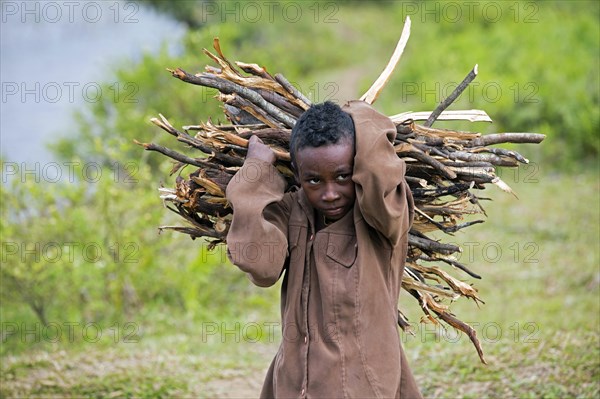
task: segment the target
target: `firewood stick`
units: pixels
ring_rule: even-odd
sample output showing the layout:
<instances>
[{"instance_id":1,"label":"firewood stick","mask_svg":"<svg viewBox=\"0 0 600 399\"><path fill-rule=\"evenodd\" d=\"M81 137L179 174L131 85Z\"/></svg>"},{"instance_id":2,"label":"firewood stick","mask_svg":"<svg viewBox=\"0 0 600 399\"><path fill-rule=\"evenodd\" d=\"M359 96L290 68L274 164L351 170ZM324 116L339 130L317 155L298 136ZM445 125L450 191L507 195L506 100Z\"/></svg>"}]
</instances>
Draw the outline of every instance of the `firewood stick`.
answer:
<instances>
[{"instance_id":1,"label":"firewood stick","mask_svg":"<svg viewBox=\"0 0 600 399\"><path fill-rule=\"evenodd\" d=\"M477 63L474 67L464 79L453 91L448 97L441 102L431 114L428 118L424 125L426 127L431 127L440 114L450 105L455 101L466 88L474 79L477 75L478 71L478 66Z\"/></svg>"},{"instance_id":2,"label":"firewood stick","mask_svg":"<svg viewBox=\"0 0 600 399\"><path fill-rule=\"evenodd\" d=\"M279 83L291 94L298 99L300 103L300 107L306 110L312 105L312 102L302 93L293 86L282 74L279 73L275 75L275 80Z\"/></svg>"},{"instance_id":3,"label":"firewood stick","mask_svg":"<svg viewBox=\"0 0 600 399\"><path fill-rule=\"evenodd\" d=\"M398 316L397 321L399 326L403 331L412 335L415 336L414 332L411 330L411 326L406 317L398 308Z\"/></svg>"},{"instance_id":4,"label":"firewood stick","mask_svg":"<svg viewBox=\"0 0 600 399\"><path fill-rule=\"evenodd\" d=\"M247 100L240 97L240 95L232 94L230 95L220 95L226 98L233 96L236 100L227 103L243 109L251 114L261 121L262 121L272 128L283 128L284 126L279 122L275 121L261 109ZM267 101L279 109L283 113L292 118L297 119L304 111L297 107L294 108L293 104L289 103L285 98L278 94L264 89L256 89L256 92L262 96ZM244 107L238 107L235 103L238 102L244 104ZM256 113L260 114L262 117L256 116ZM249 107L254 109L250 111ZM267 121L272 121L271 123L267 123Z\"/></svg>"},{"instance_id":5,"label":"firewood stick","mask_svg":"<svg viewBox=\"0 0 600 399\"><path fill-rule=\"evenodd\" d=\"M417 184L422 187L426 187L427 183L428 182L424 179L414 177L410 176L405 176L405 180L409 183L412 183Z\"/></svg>"},{"instance_id":6,"label":"firewood stick","mask_svg":"<svg viewBox=\"0 0 600 399\"><path fill-rule=\"evenodd\" d=\"M406 164L407 166L406 175L411 177L423 179L429 182L435 179L439 176L439 172L434 168L429 165L425 165L419 162L410 162L405 159Z\"/></svg>"},{"instance_id":7,"label":"firewood stick","mask_svg":"<svg viewBox=\"0 0 600 399\"><path fill-rule=\"evenodd\" d=\"M229 61L224 55L220 47L220 42L218 37L213 37L213 47L217 52L220 57L220 59L213 56L207 49L203 49L203 52L213 59L223 67L227 67L234 73L238 76L242 76Z\"/></svg>"},{"instance_id":8,"label":"firewood stick","mask_svg":"<svg viewBox=\"0 0 600 399\"><path fill-rule=\"evenodd\" d=\"M432 278L437 281L442 280L456 293L473 299L477 302L478 301L484 303L477 294L477 290L471 286L458 280L442 269L436 266L425 266L421 265L416 262L410 262L409 265L410 269L417 271L425 278Z\"/></svg>"},{"instance_id":9,"label":"firewood stick","mask_svg":"<svg viewBox=\"0 0 600 399\"><path fill-rule=\"evenodd\" d=\"M242 97L250 101L265 111L291 129L295 124L295 120L286 115L273 105L269 103L256 92L238 84L224 79L212 74L205 73L201 73L197 75L192 75L179 68L172 70L168 69L174 76L185 82L197 85L214 88L225 94L229 94L236 93Z\"/></svg>"},{"instance_id":10,"label":"firewood stick","mask_svg":"<svg viewBox=\"0 0 600 399\"><path fill-rule=\"evenodd\" d=\"M484 173L480 171L468 169L458 169L454 172L456 172L460 179L467 181L478 183L492 183L496 176L492 174Z\"/></svg>"},{"instance_id":11,"label":"firewood stick","mask_svg":"<svg viewBox=\"0 0 600 399\"><path fill-rule=\"evenodd\" d=\"M476 138L481 136L481 134L476 132L459 131L455 130L447 129L434 128L425 126L424 125L414 124L414 130L418 135L422 135L440 138L445 138L455 140L472 140Z\"/></svg>"},{"instance_id":12,"label":"firewood stick","mask_svg":"<svg viewBox=\"0 0 600 399\"><path fill-rule=\"evenodd\" d=\"M282 146L289 148L290 139L291 135L291 130L287 129L281 129L263 128L265 129L247 130L249 131L240 132L238 135L243 138L248 139L253 135L255 135L265 142L274 142Z\"/></svg>"},{"instance_id":13,"label":"firewood stick","mask_svg":"<svg viewBox=\"0 0 600 399\"><path fill-rule=\"evenodd\" d=\"M247 112L259 121L264 123L268 126L272 128L278 128L283 126L279 122L272 118L263 110L259 108L254 106L251 102L241 97L235 93L231 94L220 94L218 99L226 104Z\"/></svg>"},{"instance_id":14,"label":"firewood stick","mask_svg":"<svg viewBox=\"0 0 600 399\"><path fill-rule=\"evenodd\" d=\"M409 151L407 152L403 152L397 153L403 155L401 156L411 157L421 161L426 164L430 165L440 172L443 176L451 180L455 180L457 176L455 172L445 166L440 162L422 152L416 151Z\"/></svg>"},{"instance_id":15,"label":"firewood stick","mask_svg":"<svg viewBox=\"0 0 600 399\"><path fill-rule=\"evenodd\" d=\"M305 111L298 106L290 102L284 97L274 92L263 89L257 89L256 91L266 100L272 104L279 108L283 111L291 115L292 117L297 118Z\"/></svg>"},{"instance_id":16,"label":"firewood stick","mask_svg":"<svg viewBox=\"0 0 600 399\"><path fill-rule=\"evenodd\" d=\"M471 110L444 110L435 120L464 120L472 122L492 122L492 120L486 112L482 110L473 109ZM420 120L426 120L431 116L432 112L425 111L427 112L405 112L388 117L396 124L400 123L406 120L411 119L415 121Z\"/></svg>"},{"instance_id":17,"label":"firewood stick","mask_svg":"<svg viewBox=\"0 0 600 399\"><path fill-rule=\"evenodd\" d=\"M255 122L260 123L261 121L251 114L244 110L240 108L225 103L223 107L226 116L230 121L236 125L246 125ZM234 96L232 95L227 95L220 93L219 96L219 100L222 101L224 96Z\"/></svg>"},{"instance_id":18,"label":"firewood stick","mask_svg":"<svg viewBox=\"0 0 600 399\"><path fill-rule=\"evenodd\" d=\"M494 167L495 166L488 162L466 161L459 161L457 162L455 161L444 160L440 162L447 167L468 168L488 168L492 171Z\"/></svg>"},{"instance_id":19,"label":"firewood stick","mask_svg":"<svg viewBox=\"0 0 600 399\"><path fill-rule=\"evenodd\" d=\"M201 151L219 161L224 162L228 166L241 166L244 161L217 151L213 148L207 147L199 140L174 128L162 114L159 115L161 119L153 118L152 117L151 122L160 127L167 132L177 138L177 140Z\"/></svg>"},{"instance_id":20,"label":"firewood stick","mask_svg":"<svg viewBox=\"0 0 600 399\"><path fill-rule=\"evenodd\" d=\"M159 226L158 229L160 234L164 230L170 230L175 231L189 235L193 240L197 238L208 237L216 238L221 239L221 235L217 233L212 229L202 229L195 227L168 226Z\"/></svg>"},{"instance_id":21,"label":"firewood stick","mask_svg":"<svg viewBox=\"0 0 600 399\"><path fill-rule=\"evenodd\" d=\"M463 271L472 277L477 279L481 279L481 276L473 272L465 266L457 261L447 256L443 256L437 255L435 257L431 257L423 255L419 256L419 260L430 262L442 261L443 262L451 265ZM478 221L481 222L483 221Z\"/></svg>"},{"instance_id":22,"label":"firewood stick","mask_svg":"<svg viewBox=\"0 0 600 399\"><path fill-rule=\"evenodd\" d=\"M472 153L481 152L488 152L496 155L513 158L522 163L527 164L529 163L529 160L525 158L520 154L518 152L501 148L484 147L482 148L473 149Z\"/></svg>"},{"instance_id":23,"label":"firewood stick","mask_svg":"<svg viewBox=\"0 0 600 399\"><path fill-rule=\"evenodd\" d=\"M261 123L255 124L237 125L229 124L225 125L221 125L221 124L216 127L210 123L210 120L208 124L194 125L186 125L181 127L185 130L204 131L209 127L213 126L213 128L223 131L240 131L240 129L245 130L262 129L267 127Z\"/></svg>"},{"instance_id":24,"label":"firewood stick","mask_svg":"<svg viewBox=\"0 0 600 399\"><path fill-rule=\"evenodd\" d=\"M478 177L480 175L484 175L492 177L496 176L495 175L495 167L459 167L449 166L449 169L453 171L458 175L463 176L474 176Z\"/></svg>"},{"instance_id":25,"label":"firewood stick","mask_svg":"<svg viewBox=\"0 0 600 399\"><path fill-rule=\"evenodd\" d=\"M286 97L293 102L298 100L292 95L264 69L255 64L248 64L236 62L238 66L242 65L254 76L248 77L242 76L229 60L225 57L221 50L218 37L213 39L213 46L217 52L218 56L213 54L206 49L202 49L204 53L220 65L221 69L206 66L206 71L210 73L216 72L218 76L224 79L248 88L255 90L260 88L272 91Z\"/></svg>"},{"instance_id":26,"label":"firewood stick","mask_svg":"<svg viewBox=\"0 0 600 399\"><path fill-rule=\"evenodd\" d=\"M461 251L459 247L454 245L449 244L445 244L426 238L419 237L409 232L408 239L409 244L426 251L432 252L436 252L444 254L449 255L453 253Z\"/></svg>"},{"instance_id":27,"label":"firewood stick","mask_svg":"<svg viewBox=\"0 0 600 399\"><path fill-rule=\"evenodd\" d=\"M390 60L380 75L372 85L359 99L370 104L374 103L390 78L392 73L397 65L404 50L410 36L411 20L409 16L406 16L405 23L400 38Z\"/></svg>"},{"instance_id":28,"label":"firewood stick","mask_svg":"<svg viewBox=\"0 0 600 399\"><path fill-rule=\"evenodd\" d=\"M175 208L170 206L165 203L165 207L171 211L179 215L193 226L201 230L207 229L211 229L213 225L212 221L207 218L201 218L194 212L189 211L179 203L175 203Z\"/></svg>"},{"instance_id":29,"label":"firewood stick","mask_svg":"<svg viewBox=\"0 0 600 399\"><path fill-rule=\"evenodd\" d=\"M509 158L504 158L494 154L490 153L473 153L461 151L449 151L442 149L437 148L433 148L433 152L447 159L452 160L456 160L476 162L485 162L490 163L494 165L501 166L517 166L518 164L516 160Z\"/></svg>"},{"instance_id":30,"label":"firewood stick","mask_svg":"<svg viewBox=\"0 0 600 399\"><path fill-rule=\"evenodd\" d=\"M237 136L231 133L227 132L221 132L222 136L231 141L235 138L235 144L231 143L224 143L224 146L234 148L233 145L241 150L246 150L248 146L249 139L246 139L240 136ZM289 153L270 146L275 155L277 160L281 161L285 161L290 162L290 157Z\"/></svg>"},{"instance_id":31,"label":"firewood stick","mask_svg":"<svg viewBox=\"0 0 600 399\"><path fill-rule=\"evenodd\" d=\"M452 232L448 232L448 228L443 225L443 224L436 221L433 218L429 216L424 212L420 210L417 206L417 204L414 206L415 212L419 214L428 221L428 223L432 224L435 226L440 230L449 234L449 235L453 235Z\"/></svg>"},{"instance_id":32,"label":"firewood stick","mask_svg":"<svg viewBox=\"0 0 600 399\"><path fill-rule=\"evenodd\" d=\"M533 133L512 133L508 132L504 133L491 134L472 139L461 144L467 147L485 146L503 143L533 143L537 144L542 142L547 137L543 134Z\"/></svg>"},{"instance_id":33,"label":"firewood stick","mask_svg":"<svg viewBox=\"0 0 600 399\"><path fill-rule=\"evenodd\" d=\"M160 119L156 118L151 118L151 122L156 125L162 128L163 130L177 138L177 140L198 149L208 155L214 155L214 150L204 145L202 142L187 134L179 131L171 125L171 123L161 114L159 114Z\"/></svg>"},{"instance_id":34,"label":"firewood stick","mask_svg":"<svg viewBox=\"0 0 600 399\"><path fill-rule=\"evenodd\" d=\"M453 300L457 300L460 296L448 288L441 288L434 286L429 285L418 280L411 276L411 271L408 267L404 270L404 274L402 278L402 286L408 289L412 289L429 292L436 295L443 296L447 297Z\"/></svg>"},{"instance_id":35,"label":"firewood stick","mask_svg":"<svg viewBox=\"0 0 600 399\"><path fill-rule=\"evenodd\" d=\"M255 63L246 63L238 61L234 63L244 71L244 72L252 74L256 76L259 76L265 79L271 80L275 80L264 68Z\"/></svg>"},{"instance_id":36,"label":"firewood stick","mask_svg":"<svg viewBox=\"0 0 600 399\"><path fill-rule=\"evenodd\" d=\"M476 331L472 327L453 316L447 312L447 308L441 306L433 300L430 294L420 292L413 289L406 290L421 303L421 307L424 312L432 322L437 323L437 322L430 314L429 309L434 312L437 316L451 326L465 333L469 338L475 347L475 348L482 363L487 364L484 358L483 351L480 343L476 335Z\"/></svg>"},{"instance_id":37,"label":"firewood stick","mask_svg":"<svg viewBox=\"0 0 600 399\"><path fill-rule=\"evenodd\" d=\"M476 221L471 221L460 224L458 224L452 227L445 229L449 232L455 232L466 227L468 227L472 225L479 224L485 222L482 220L474 220ZM481 277L476 277L479 278Z\"/></svg>"},{"instance_id":38,"label":"firewood stick","mask_svg":"<svg viewBox=\"0 0 600 399\"><path fill-rule=\"evenodd\" d=\"M488 364L484 358L483 351L480 343L477 337L476 332L472 327L461 321L447 312L438 312L435 310L433 310L438 316L448 324L463 332L468 336L475 347L480 359L483 364Z\"/></svg>"},{"instance_id":39,"label":"firewood stick","mask_svg":"<svg viewBox=\"0 0 600 399\"><path fill-rule=\"evenodd\" d=\"M414 290L407 291L416 298L420 304L422 310L430 321L435 324L439 324L437 320L431 316L430 310L431 311L435 310L439 312L443 312L448 310L448 306L444 305L440 302L436 302L430 294L425 292L421 292Z\"/></svg>"},{"instance_id":40,"label":"firewood stick","mask_svg":"<svg viewBox=\"0 0 600 399\"><path fill-rule=\"evenodd\" d=\"M466 191L472 187L472 185L467 183L458 183L447 187L437 188L416 188L412 190L414 196L433 196L437 197L439 196L454 195L460 192Z\"/></svg>"},{"instance_id":41,"label":"firewood stick","mask_svg":"<svg viewBox=\"0 0 600 399\"><path fill-rule=\"evenodd\" d=\"M180 153L154 143L142 143L134 139L134 143L143 147L147 150L151 151L155 151L161 153L166 156L180 162L187 164L205 168L217 169L222 170L223 168L222 166L206 161L200 160L196 158L192 158Z\"/></svg>"}]
</instances>

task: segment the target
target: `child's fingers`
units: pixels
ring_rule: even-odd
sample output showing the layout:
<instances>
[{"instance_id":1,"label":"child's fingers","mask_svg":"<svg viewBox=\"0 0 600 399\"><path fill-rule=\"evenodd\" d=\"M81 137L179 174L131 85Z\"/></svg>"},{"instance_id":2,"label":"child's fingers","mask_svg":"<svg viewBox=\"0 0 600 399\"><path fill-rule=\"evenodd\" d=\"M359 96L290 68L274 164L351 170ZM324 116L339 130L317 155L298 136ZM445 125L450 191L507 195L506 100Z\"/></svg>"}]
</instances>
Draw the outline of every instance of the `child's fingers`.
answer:
<instances>
[{"instance_id":1,"label":"child's fingers","mask_svg":"<svg viewBox=\"0 0 600 399\"><path fill-rule=\"evenodd\" d=\"M264 144L262 140L258 136L254 135L249 138L248 143L248 149L247 158L258 158L271 163L275 162L276 158L274 153L271 148Z\"/></svg>"},{"instance_id":2,"label":"child's fingers","mask_svg":"<svg viewBox=\"0 0 600 399\"><path fill-rule=\"evenodd\" d=\"M260 144L264 144L262 140L257 136L256 135L252 135L249 140L249 144L260 143Z\"/></svg>"}]
</instances>

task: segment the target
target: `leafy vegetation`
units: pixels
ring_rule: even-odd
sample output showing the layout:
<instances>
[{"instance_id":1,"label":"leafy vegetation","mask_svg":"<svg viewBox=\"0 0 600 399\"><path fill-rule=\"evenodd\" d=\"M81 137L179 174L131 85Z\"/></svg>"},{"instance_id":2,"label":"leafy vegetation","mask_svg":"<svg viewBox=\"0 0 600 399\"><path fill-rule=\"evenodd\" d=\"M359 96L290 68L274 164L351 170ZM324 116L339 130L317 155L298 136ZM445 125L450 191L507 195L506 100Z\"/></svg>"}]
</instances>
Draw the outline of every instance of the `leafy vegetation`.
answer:
<instances>
[{"instance_id":1,"label":"leafy vegetation","mask_svg":"<svg viewBox=\"0 0 600 399\"><path fill-rule=\"evenodd\" d=\"M212 50L212 38L218 36L225 53L233 60L261 63L272 72L282 72L304 92L316 101L331 99L341 101L360 96L379 74L398 39L405 16L412 16L412 33L405 54L377 104L378 108L389 114L411 110L424 111L433 109L463 78L475 64L479 64L479 76L451 108L477 108L486 110L495 122L491 125L480 124L476 127L484 132L531 131L547 134L548 138L543 145L531 150L532 158L553 168L577 169L594 165L600 146L597 134L600 122L599 100L600 70L596 49L600 46L600 31L595 17L600 13L600 4L586 1L584 6L562 2L530 2L522 4L506 2L478 2L475 9L460 8L460 18L450 15L451 9L435 2L412 3L413 9L400 2L389 2L382 6L321 4L301 3L298 19L284 13L284 1L269 14L263 8L260 20L255 20L241 5L229 9L222 5L203 29L191 31L184 37L181 55L169 56L165 50L156 56L146 56L137 66L128 65L117 72L118 80L135 84L116 99L107 98L91 106L91 112L78 117L78 140L67 137L54 146L63 156L103 157L107 162L141 160L156 166L159 157L143 156L131 140L170 139L148 123L148 119L162 112L176 126L212 117L222 119L213 91L175 81L164 68L180 67L191 72L201 70L211 60L202 54L203 47ZM465 124L455 123L447 126L467 128Z\"/></svg>"}]
</instances>

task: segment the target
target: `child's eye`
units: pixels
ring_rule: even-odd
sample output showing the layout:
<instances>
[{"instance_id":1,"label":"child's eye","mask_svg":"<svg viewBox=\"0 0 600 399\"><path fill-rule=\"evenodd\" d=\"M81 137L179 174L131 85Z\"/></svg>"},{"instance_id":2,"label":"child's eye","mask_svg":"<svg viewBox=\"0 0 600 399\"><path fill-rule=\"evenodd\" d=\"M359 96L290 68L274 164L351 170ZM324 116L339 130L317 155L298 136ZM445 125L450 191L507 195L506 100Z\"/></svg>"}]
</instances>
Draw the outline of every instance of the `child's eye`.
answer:
<instances>
[{"instance_id":1,"label":"child's eye","mask_svg":"<svg viewBox=\"0 0 600 399\"><path fill-rule=\"evenodd\" d=\"M337 180L340 181L345 181L349 179L350 178L350 174L341 174L337 176Z\"/></svg>"},{"instance_id":2,"label":"child's eye","mask_svg":"<svg viewBox=\"0 0 600 399\"><path fill-rule=\"evenodd\" d=\"M318 184L320 183L320 179L318 178L312 178L308 180L309 185L310 184L314 184L312 185Z\"/></svg>"}]
</instances>

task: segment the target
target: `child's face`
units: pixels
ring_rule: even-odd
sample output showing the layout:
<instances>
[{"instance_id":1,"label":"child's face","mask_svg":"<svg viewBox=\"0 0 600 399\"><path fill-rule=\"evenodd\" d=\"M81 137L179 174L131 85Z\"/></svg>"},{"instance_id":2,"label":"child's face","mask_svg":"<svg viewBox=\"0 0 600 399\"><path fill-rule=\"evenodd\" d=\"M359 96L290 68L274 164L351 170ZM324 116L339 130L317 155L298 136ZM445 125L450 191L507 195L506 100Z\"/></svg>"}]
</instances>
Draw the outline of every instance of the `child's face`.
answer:
<instances>
[{"instance_id":1,"label":"child's face","mask_svg":"<svg viewBox=\"0 0 600 399\"><path fill-rule=\"evenodd\" d=\"M352 179L354 152L354 145L351 140L343 139L337 143L318 147L305 147L298 150L295 158L296 162L295 169L296 177L304 191L310 204L316 209L319 214L332 221L342 218L346 213L352 209L355 199L354 183Z\"/></svg>"}]
</instances>

